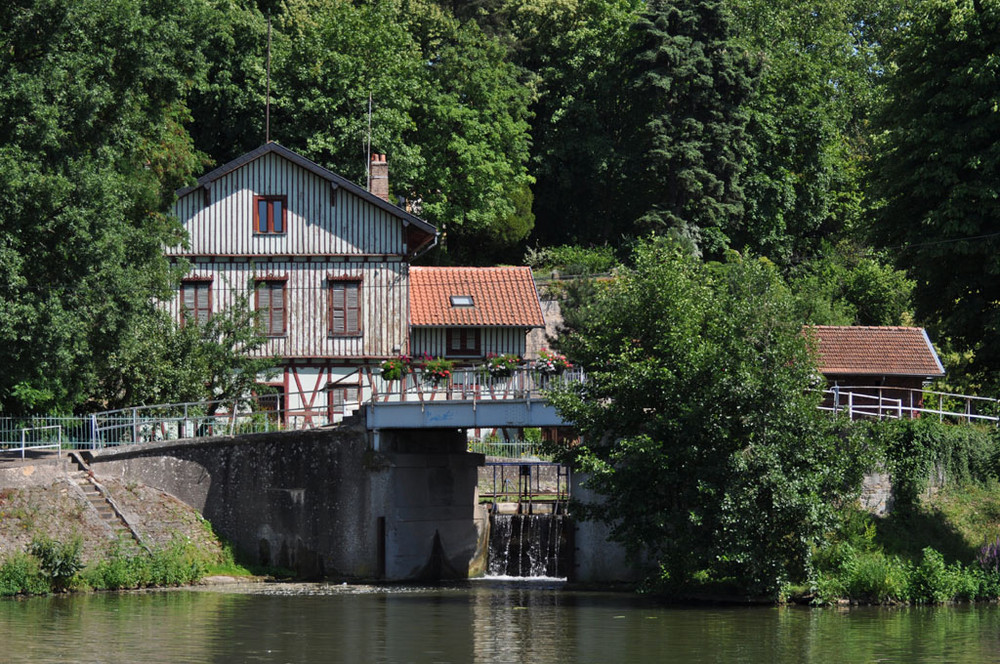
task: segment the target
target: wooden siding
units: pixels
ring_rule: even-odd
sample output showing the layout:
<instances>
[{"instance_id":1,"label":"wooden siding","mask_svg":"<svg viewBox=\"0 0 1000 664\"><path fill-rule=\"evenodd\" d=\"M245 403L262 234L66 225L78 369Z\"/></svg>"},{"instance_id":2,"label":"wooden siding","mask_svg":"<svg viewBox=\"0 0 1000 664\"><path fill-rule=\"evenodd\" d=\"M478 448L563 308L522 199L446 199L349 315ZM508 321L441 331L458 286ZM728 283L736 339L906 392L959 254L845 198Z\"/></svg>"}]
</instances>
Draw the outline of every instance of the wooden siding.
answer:
<instances>
[{"instance_id":1,"label":"wooden siding","mask_svg":"<svg viewBox=\"0 0 1000 664\"><path fill-rule=\"evenodd\" d=\"M271 152L216 180L208 190L199 188L184 195L175 205L175 211L190 236L190 247L169 247L167 255L206 256L277 256L402 255L405 250L405 228L401 220L342 188L333 189L331 183ZM255 234L253 226L254 195L262 196L281 195L287 196L287 230L281 234Z\"/></svg>"},{"instance_id":2,"label":"wooden siding","mask_svg":"<svg viewBox=\"0 0 1000 664\"><path fill-rule=\"evenodd\" d=\"M390 356L407 351L408 265L400 260L373 262L338 260L315 262L261 260L257 261L211 262L195 262L187 276L197 279L211 278L213 313L230 306L238 293L247 293L255 280L286 279L286 336L271 338L258 355L272 355L284 358L330 358L359 359ZM362 334L355 336L330 336L328 315L330 279L358 278L362 283ZM171 315L180 320L180 292L168 305ZM250 297L251 307L256 298Z\"/></svg>"},{"instance_id":3,"label":"wooden siding","mask_svg":"<svg viewBox=\"0 0 1000 664\"><path fill-rule=\"evenodd\" d=\"M504 354L510 353L524 357L526 347L526 336L527 332L524 328L502 327L482 327L481 332L480 346L483 358L487 353ZM447 357L447 328L414 327L411 333L411 348L414 356L426 353L432 356ZM458 361L464 361L475 362L477 358L454 357Z\"/></svg>"}]
</instances>

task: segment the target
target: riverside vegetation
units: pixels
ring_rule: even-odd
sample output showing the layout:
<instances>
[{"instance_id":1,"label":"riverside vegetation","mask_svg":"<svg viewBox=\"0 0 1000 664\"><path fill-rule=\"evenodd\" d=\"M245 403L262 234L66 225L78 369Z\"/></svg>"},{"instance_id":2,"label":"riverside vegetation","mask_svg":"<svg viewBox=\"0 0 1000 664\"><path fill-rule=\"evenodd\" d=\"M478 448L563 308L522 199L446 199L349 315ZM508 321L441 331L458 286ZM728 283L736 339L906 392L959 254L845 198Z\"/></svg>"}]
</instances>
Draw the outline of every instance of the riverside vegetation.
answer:
<instances>
[{"instance_id":1,"label":"riverside vegetation","mask_svg":"<svg viewBox=\"0 0 1000 664\"><path fill-rule=\"evenodd\" d=\"M108 542L107 527L62 481L48 483L44 480L32 487L0 489L0 596L88 590L111 590L187 584L210 575L250 576L255 572L275 574L277 570L251 570L237 562L232 547L217 536L210 524L194 510L161 492L141 484L106 479L105 486L132 516L131 522L142 537L143 547L128 537Z\"/></svg>"},{"instance_id":2,"label":"riverside vegetation","mask_svg":"<svg viewBox=\"0 0 1000 664\"><path fill-rule=\"evenodd\" d=\"M562 416L575 424L583 439L576 446L552 450L565 462L588 474L587 485L601 499L575 508L577 516L602 521L635 562L650 567L649 588L675 597L707 592L782 600L794 593L822 604L841 598L870 602L978 599L998 596L995 548L980 549L997 538L1000 513L979 521L1000 495L996 429L919 420L853 423L819 411L823 379L816 373L809 336L801 331L801 299L768 260L731 253L723 263L705 263L679 243L656 238L637 245L630 266L623 266L615 279L584 285L579 294L569 293L557 347L587 371L587 383L559 386L549 397ZM892 479L895 505L891 516L879 519L859 512L858 501L866 472L886 470ZM945 480L942 490L930 493L928 483L936 474Z\"/></svg>"}]
</instances>

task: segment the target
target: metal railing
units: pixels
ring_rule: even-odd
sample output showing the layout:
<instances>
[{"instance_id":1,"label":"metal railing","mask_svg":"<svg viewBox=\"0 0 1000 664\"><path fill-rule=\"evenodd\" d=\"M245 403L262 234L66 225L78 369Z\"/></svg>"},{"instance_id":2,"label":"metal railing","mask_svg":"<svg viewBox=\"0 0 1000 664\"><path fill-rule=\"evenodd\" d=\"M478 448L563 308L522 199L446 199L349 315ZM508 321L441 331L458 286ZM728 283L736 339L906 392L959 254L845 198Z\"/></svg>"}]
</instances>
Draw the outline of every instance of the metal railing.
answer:
<instances>
[{"instance_id":1,"label":"metal railing","mask_svg":"<svg viewBox=\"0 0 1000 664\"><path fill-rule=\"evenodd\" d=\"M555 512L564 511L570 498L571 472L569 468L553 462L487 462L480 476L479 494L480 502L495 503L519 503L519 512L530 513L534 511L533 506L542 503L556 504Z\"/></svg>"},{"instance_id":2,"label":"metal railing","mask_svg":"<svg viewBox=\"0 0 1000 664\"><path fill-rule=\"evenodd\" d=\"M59 426L62 437L50 447L58 449L92 449L213 436L307 429L334 423L353 413L370 399L380 402L410 401L472 401L515 399L541 399L545 390L559 383L584 381L583 372L575 368L559 375L546 375L527 367L518 368L508 377L493 377L479 368L454 370L448 380L435 382L419 369L402 380L387 381L375 370L368 367L357 369L311 392L281 392L285 403L276 405L272 396L265 394L236 399L139 406L100 412L78 417L0 417L0 451L20 451L24 444L19 444L25 431L40 431ZM356 389L357 399L341 399L335 404L324 396L316 403L319 394L344 387ZM303 404L289 408L289 403Z\"/></svg>"},{"instance_id":3,"label":"metal railing","mask_svg":"<svg viewBox=\"0 0 1000 664\"><path fill-rule=\"evenodd\" d=\"M522 440L497 440L488 438L469 440L468 451L483 454L489 457L497 457L501 458L551 461L551 456L545 450L545 445L541 442Z\"/></svg>"},{"instance_id":4,"label":"metal railing","mask_svg":"<svg viewBox=\"0 0 1000 664\"><path fill-rule=\"evenodd\" d=\"M360 368L312 392L281 393L285 403L278 404L267 394L240 399L140 406L73 417L44 416L0 417L0 453L24 453L38 449L90 449L211 436L307 429L339 422L370 400L380 403L450 401L478 402L514 399L544 399L545 391L557 385L586 381L584 372L576 367L558 375L546 375L530 367L520 367L504 378L492 376L482 368L456 369L447 380L435 382L419 369L400 380L387 381L369 367ZM927 390L886 387L837 385L827 390L819 409L845 415L850 419L937 417L940 421L1000 423L1000 403L995 399ZM483 453L537 454L539 450L527 449L524 443L490 443L481 443ZM322 398L316 403L318 393L345 387L356 389L356 400ZM290 408L289 402L302 405Z\"/></svg>"},{"instance_id":5,"label":"metal railing","mask_svg":"<svg viewBox=\"0 0 1000 664\"><path fill-rule=\"evenodd\" d=\"M484 367L463 368L453 370L449 379L434 381L427 372L417 369L401 379L387 381L372 373L372 399L377 402L406 401L480 401L515 399L542 399L546 390L562 384L585 382L585 374L581 368L575 367L558 374L545 374L531 367L515 368L509 377L492 377Z\"/></svg>"},{"instance_id":6,"label":"metal railing","mask_svg":"<svg viewBox=\"0 0 1000 664\"><path fill-rule=\"evenodd\" d=\"M996 413L1000 412L1000 404L997 399L929 390L886 386L835 386L824 391L825 398L819 409L845 415L851 420L859 418L873 419L935 417L940 421L949 421L957 423L969 423L976 422L997 425L1000 421Z\"/></svg>"}]
</instances>

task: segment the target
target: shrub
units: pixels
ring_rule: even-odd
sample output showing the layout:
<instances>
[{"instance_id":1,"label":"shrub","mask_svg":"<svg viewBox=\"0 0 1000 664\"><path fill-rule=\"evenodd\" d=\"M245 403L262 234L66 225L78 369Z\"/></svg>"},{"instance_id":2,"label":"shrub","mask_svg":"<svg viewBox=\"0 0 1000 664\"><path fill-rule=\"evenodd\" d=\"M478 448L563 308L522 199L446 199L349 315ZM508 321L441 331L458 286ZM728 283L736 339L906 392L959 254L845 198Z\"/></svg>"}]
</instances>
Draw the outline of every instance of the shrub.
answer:
<instances>
[{"instance_id":1,"label":"shrub","mask_svg":"<svg viewBox=\"0 0 1000 664\"><path fill-rule=\"evenodd\" d=\"M24 553L20 553L13 556L0 565L0 596L7 596L21 594L44 594L50 591L50 584L42 573L38 560Z\"/></svg>"},{"instance_id":2,"label":"shrub","mask_svg":"<svg viewBox=\"0 0 1000 664\"><path fill-rule=\"evenodd\" d=\"M961 565L950 566L946 564L942 555L931 547L923 549L923 557L920 563L913 569L910 580L909 595L914 602L940 604L955 598L963 584L959 578L963 576Z\"/></svg>"},{"instance_id":3,"label":"shrub","mask_svg":"<svg viewBox=\"0 0 1000 664\"><path fill-rule=\"evenodd\" d=\"M83 567L81 552L82 546L82 540L78 537L73 538L69 543L64 543L44 537L36 537L29 546L29 553L38 559L42 572L50 578L53 588L57 590L68 588L78 573Z\"/></svg>"},{"instance_id":4,"label":"shrub","mask_svg":"<svg viewBox=\"0 0 1000 664\"><path fill-rule=\"evenodd\" d=\"M114 544L106 553L106 557L84 573L84 579L93 588L110 590L139 588L143 587L179 585L192 582L204 575L205 566L184 543L176 540L168 546L148 553L136 551L129 551L119 543Z\"/></svg>"},{"instance_id":5,"label":"shrub","mask_svg":"<svg viewBox=\"0 0 1000 664\"><path fill-rule=\"evenodd\" d=\"M868 553L856 553L847 558L842 568L841 582L845 593L850 598L879 604L908 599L908 587L909 573L908 566L897 558L887 556L880 552L870 552Z\"/></svg>"}]
</instances>

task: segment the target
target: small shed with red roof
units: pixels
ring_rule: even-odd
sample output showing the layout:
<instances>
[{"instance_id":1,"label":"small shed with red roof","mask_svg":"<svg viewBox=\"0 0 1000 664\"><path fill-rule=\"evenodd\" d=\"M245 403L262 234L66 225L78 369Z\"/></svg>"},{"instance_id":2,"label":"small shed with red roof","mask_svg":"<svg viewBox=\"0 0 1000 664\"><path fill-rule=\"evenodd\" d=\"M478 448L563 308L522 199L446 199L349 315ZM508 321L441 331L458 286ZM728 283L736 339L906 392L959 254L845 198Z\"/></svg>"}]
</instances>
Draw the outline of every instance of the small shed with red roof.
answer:
<instances>
[{"instance_id":1,"label":"small shed with red roof","mask_svg":"<svg viewBox=\"0 0 1000 664\"><path fill-rule=\"evenodd\" d=\"M410 282L410 346L413 356L427 354L476 363L490 354L525 354L527 333L533 328L544 327L545 323L531 271L529 267L411 267L409 272Z\"/></svg>"},{"instance_id":2,"label":"small shed with red roof","mask_svg":"<svg viewBox=\"0 0 1000 664\"><path fill-rule=\"evenodd\" d=\"M805 326L804 332L814 346L819 369L831 387L837 386L838 390L869 395L880 400L899 400L902 406L922 407L922 396L919 391L931 380L944 376L945 371L925 329L917 327L885 326Z\"/></svg>"}]
</instances>

